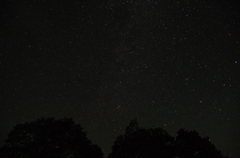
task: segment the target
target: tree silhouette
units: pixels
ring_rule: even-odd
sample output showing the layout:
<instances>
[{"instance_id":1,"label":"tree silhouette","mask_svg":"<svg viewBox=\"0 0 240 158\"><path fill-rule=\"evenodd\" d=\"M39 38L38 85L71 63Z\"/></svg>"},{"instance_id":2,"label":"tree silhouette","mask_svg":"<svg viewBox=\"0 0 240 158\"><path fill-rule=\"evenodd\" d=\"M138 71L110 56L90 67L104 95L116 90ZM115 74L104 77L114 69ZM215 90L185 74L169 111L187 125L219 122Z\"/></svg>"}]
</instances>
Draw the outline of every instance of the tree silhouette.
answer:
<instances>
[{"instance_id":1,"label":"tree silhouette","mask_svg":"<svg viewBox=\"0 0 240 158\"><path fill-rule=\"evenodd\" d=\"M176 150L176 152L179 158L223 158L223 156L220 151L216 150L215 146L211 143L209 138L208 137L202 138L199 135L196 131L189 131L182 129L180 129L176 138L175 144Z\"/></svg>"},{"instance_id":2,"label":"tree silhouette","mask_svg":"<svg viewBox=\"0 0 240 158\"><path fill-rule=\"evenodd\" d=\"M169 158L226 158L228 157L223 157L220 151L216 150L215 146L209 141L209 138L201 138L196 131L186 131L182 129L178 131L178 134L175 139L169 135L167 132L160 128L139 128L137 120L132 120L126 129L124 134L118 137L117 138L112 147L112 151L109 155L109 158Z\"/></svg>"},{"instance_id":3,"label":"tree silhouette","mask_svg":"<svg viewBox=\"0 0 240 158\"><path fill-rule=\"evenodd\" d=\"M169 136L167 132L160 128L148 128L150 129L139 128L138 125L137 120L133 120L126 129L125 134L118 137L114 144L112 148L112 152L109 154L109 158L141 158L163 157L170 158L174 154L172 153L171 152L173 147L172 145L174 141L173 137Z\"/></svg>"},{"instance_id":4,"label":"tree silhouette","mask_svg":"<svg viewBox=\"0 0 240 158\"><path fill-rule=\"evenodd\" d=\"M1 153L0 157L5 158L40 158L74 158L103 158L103 154L100 148L96 145L92 145L90 140L86 138L86 134L83 130L80 125L76 125L72 119L64 118L66 119L56 120L53 118L43 118L36 121L28 123L24 123L16 125L13 130L9 133L8 137L4 145L1 149Z\"/></svg>"}]
</instances>

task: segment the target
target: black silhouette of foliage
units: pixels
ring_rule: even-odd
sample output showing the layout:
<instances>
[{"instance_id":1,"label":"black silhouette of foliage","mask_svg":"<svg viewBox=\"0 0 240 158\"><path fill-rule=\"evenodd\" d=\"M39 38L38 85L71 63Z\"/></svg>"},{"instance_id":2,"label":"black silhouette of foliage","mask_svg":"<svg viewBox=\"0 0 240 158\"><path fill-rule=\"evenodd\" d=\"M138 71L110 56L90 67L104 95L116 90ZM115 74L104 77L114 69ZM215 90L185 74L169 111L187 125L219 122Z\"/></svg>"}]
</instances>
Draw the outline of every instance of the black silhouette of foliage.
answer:
<instances>
[{"instance_id":1,"label":"black silhouette of foliage","mask_svg":"<svg viewBox=\"0 0 240 158\"><path fill-rule=\"evenodd\" d=\"M66 119L56 120L53 118L43 118L36 121L28 123L24 123L16 125L13 130L9 133L8 137L4 145L1 149L1 153L0 157L5 158L44 158L81 158L103 158L103 154L100 148L96 145L92 145L90 140L86 138L86 134L83 130L80 125L76 125L72 119L64 118Z\"/></svg>"},{"instance_id":2,"label":"black silhouette of foliage","mask_svg":"<svg viewBox=\"0 0 240 158\"><path fill-rule=\"evenodd\" d=\"M174 138L170 136L169 136L167 132L160 128L148 128L150 129L139 128L138 125L137 120L133 120L126 129L125 134L118 137L114 144L112 148L112 153L110 153L109 158L140 158L163 157L170 158L172 154L171 152L173 147Z\"/></svg>"},{"instance_id":3,"label":"black silhouette of foliage","mask_svg":"<svg viewBox=\"0 0 240 158\"><path fill-rule=\"evenodd\" d=\"M181 129L180 129L176 138L175 144L176 150L176 152L179 158L223 158L223 156L220 151L216 150L215 146L211 143L209 138L208 137L202 138L199 135L196 131L188 131Z\"/></svg>"},{"instance_id":4,"label":"black silhouette of foliage","mask_svg":"<svg viewBox=\"0 0 240 158\"><path fill-rule=\"evenodd\" d=\"M209 141L209 138L201 138L196 131L188 131L181 129L178 131L178 135L175 138L169 135L167 132L160 128L139 128L137 120L133 120L126 129L125 133L117 138L112 147L112 151L109 155L109 158L169 158L226 158L228 157L223 157L220 151L216 150L215 146Z\"/></svg>"}]
</instances>

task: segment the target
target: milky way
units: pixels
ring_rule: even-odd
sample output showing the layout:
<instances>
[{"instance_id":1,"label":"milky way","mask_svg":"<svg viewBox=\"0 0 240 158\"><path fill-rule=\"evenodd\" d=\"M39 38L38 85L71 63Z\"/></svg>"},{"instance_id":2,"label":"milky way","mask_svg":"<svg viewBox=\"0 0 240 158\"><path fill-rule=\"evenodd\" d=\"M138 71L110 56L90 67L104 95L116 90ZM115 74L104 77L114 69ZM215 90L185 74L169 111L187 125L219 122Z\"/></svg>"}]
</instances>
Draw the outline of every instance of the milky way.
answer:
<instances>
[{"instance_id":1,"label":"milky way","mask_svg":"<svg viewBox=\"0 0 240 158\"><path fill-rule=\"evenodd\" d=\"M58 118L71 117L85 129L90 139L102 148L106 157L110 150L116 137L123 133L130 120L137 118L142 127L156 126L164 128L172 135L176 135L177 130L184 128L188 130L197 130L201 136L209 136L213 144L226 155L235 158L239 157L240 135L240 108L239 104L240 72L240 41L239 37L240 17L237 5L226 0L216 2L200 1L176 1L172 2L151 0L141 1L117 1L105 0L95 3L85 0L68 2L28 1L6 1L1 10L1 45L1 89L3 93L0 116L1 128L0 132L1 144L15 124L31 121L41 117L53 117Z\"/></svg>"}]
</instances>

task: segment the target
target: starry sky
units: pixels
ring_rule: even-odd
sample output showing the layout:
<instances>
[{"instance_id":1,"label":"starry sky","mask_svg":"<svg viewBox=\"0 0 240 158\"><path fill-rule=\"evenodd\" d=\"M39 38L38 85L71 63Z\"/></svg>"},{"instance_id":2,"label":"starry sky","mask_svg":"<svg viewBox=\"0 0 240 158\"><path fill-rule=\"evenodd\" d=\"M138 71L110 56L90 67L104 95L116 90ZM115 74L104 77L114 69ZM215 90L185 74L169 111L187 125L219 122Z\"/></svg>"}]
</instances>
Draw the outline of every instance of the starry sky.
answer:
<instances>
[{"instance_id":1,"label":"starry sky","mask_svg":"<svg viewBox=\"0 0 240 158\"><path fill-rule=\"evenodd\" d=\"M226 155L232 158L240 157L239 149L240 145L240 52L240 18L239 7L235 1L223 0L214 1L202 0L176 0L172 1L160 0L105 0L97 1L81 0L63 1L31 0L25 1L3 0L0 9L0 38L1 42L0 55L1 80L0 145L2 145L11 129L18 123L33 121L41 117L53 117L57 118L71 117L84 128L92 142L99 145L105 154L109 153L116 137L123 133L130 120L137 118L141 127L157 126L163 128L174 136L179 129L197 130L202 137L209 136L213 144Z\"/></svg>"}]
</instances>

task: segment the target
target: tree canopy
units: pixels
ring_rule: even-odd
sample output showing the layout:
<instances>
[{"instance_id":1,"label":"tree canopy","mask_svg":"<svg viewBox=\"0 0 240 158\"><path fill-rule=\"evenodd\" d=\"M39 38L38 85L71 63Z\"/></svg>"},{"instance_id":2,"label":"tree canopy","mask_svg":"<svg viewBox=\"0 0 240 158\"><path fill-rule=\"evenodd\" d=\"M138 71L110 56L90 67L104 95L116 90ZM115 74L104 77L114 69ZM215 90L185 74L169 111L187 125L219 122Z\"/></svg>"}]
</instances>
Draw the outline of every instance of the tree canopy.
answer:
<instances>
[{"instance_id":1,"label":"tree canopy","mask_svg":"<svg viewBox=\"0 0 240 158\"><path fill-rule=\"evenodd\" d=\"M1 153L0 157L5 158L44 158L78 158L103 158L103 154L100 148L96 145L92 145L91 141L87 138L85 133L79 124L76 126L73 120L68 118L57 120L53 118L43 118L36 121L28 123L22 123L15 126L13 130L9 133L8 137L4 145L1 149Z\"/></svg>"},{"instance_id":2,"label":"tree canopy","mask_svg":"<svg viewBox=\"0 0 240 158\"><path fill-rule=\"evenodd\" d=\"M187 131L183 129L179 129L177 137L175 138L169 135L166 131L161 128L139 128L137 120L133 120L127 127L124 134L119 136L114 143L112 147L112 151L109 155L109 158L169 158L224 158L221 153L221 152L216 149L214 145L210 142L208 137L204 138L200 137L196 131Z\"/></svg>"},{"instance_id":3,"label":"tree canopy","mask_svg":"<svg viewBox=\"0 0 240 158\"><path fill-rule=\"evenodd\" d=\"M8 136L3 147L0 150L0 157L3 158L75 158L103 158L102 150L97 145L93 145L87 137L79 123L77 126L71 118L66 118L57 120L53 118L43 118L32 122L19 124L15 126ZM170 136L166 131L161 128L155 127L145 128L139 127L137 119L130 121L123 135L118 136L112 147L112 151L107 158L227 158L222 155L220 151L217 150L208 137L203 138L195 131L189 131L182 129L179 130L176 137Z\"/></svg>"},{"instance_id":4,"label":"tree canopy","mask_svg":"<svg viewBox=\"0 0 240 158\"><path fill-rule=\"evenodd\" d=\"M202 138L199 135L196 131L189 131L181 129L178 132L178 134L175 141L175 147L176 153L179 158L223 158L223 156L220 151L218 151L212 143L211 143L209 138L208 137Z\"/></svg>"}]
</instances>

